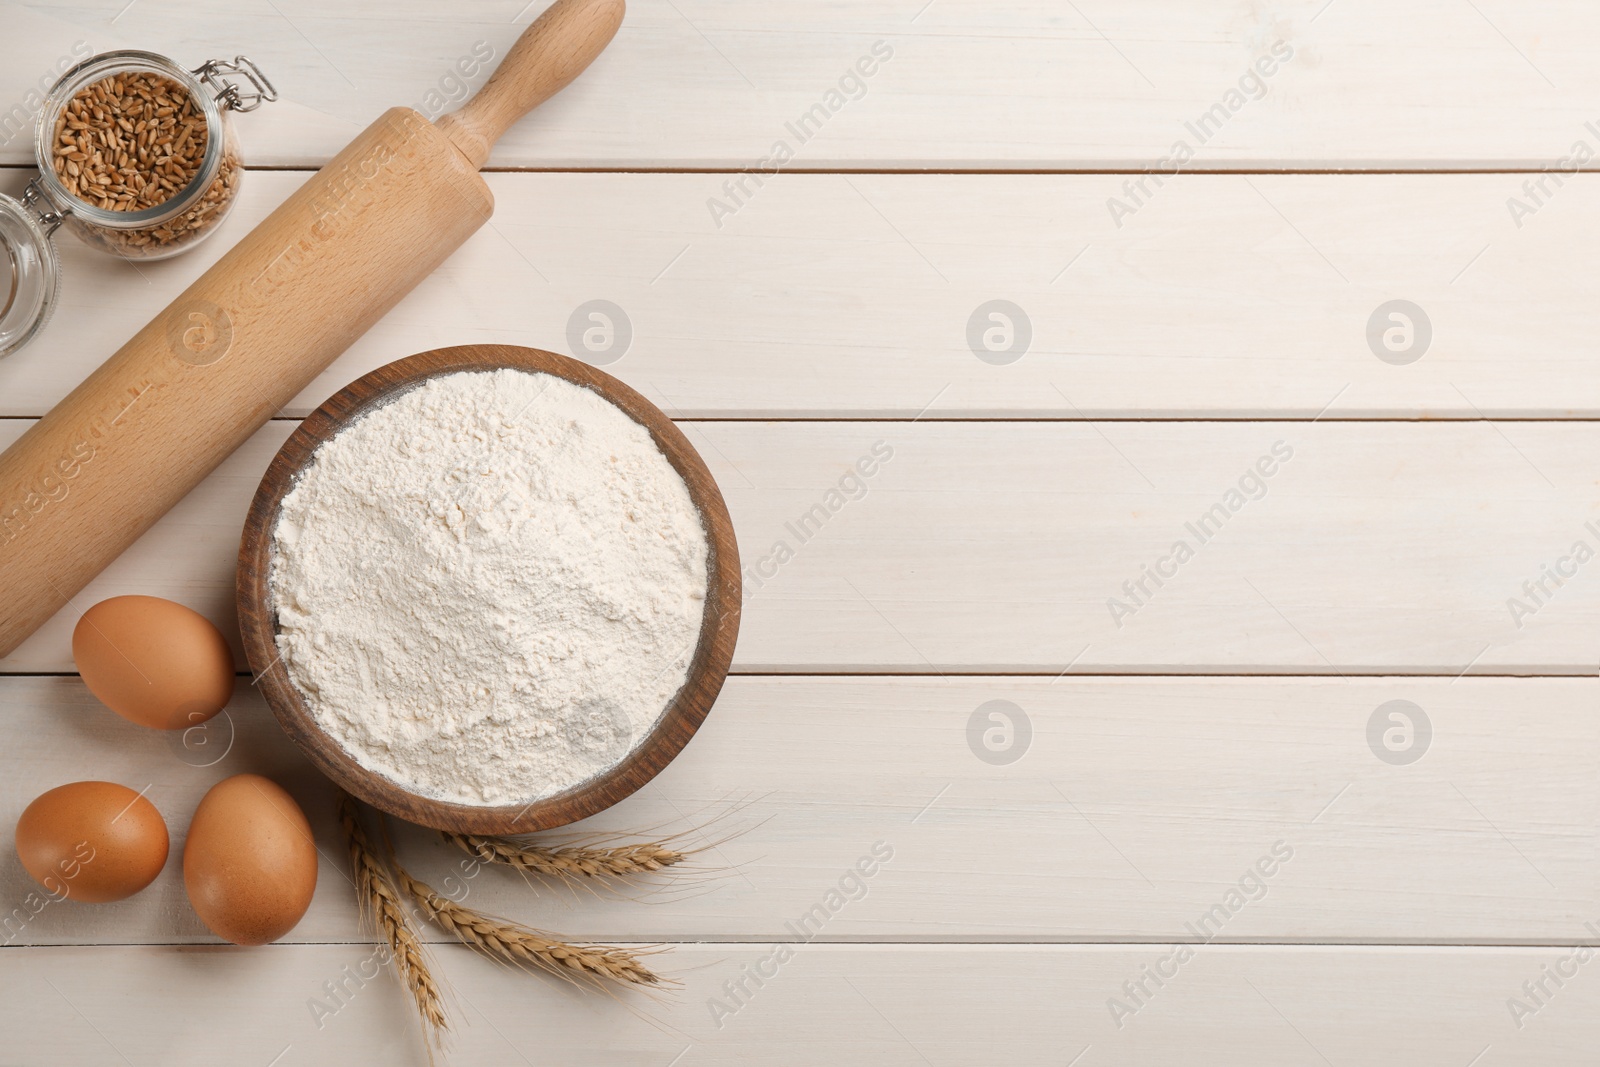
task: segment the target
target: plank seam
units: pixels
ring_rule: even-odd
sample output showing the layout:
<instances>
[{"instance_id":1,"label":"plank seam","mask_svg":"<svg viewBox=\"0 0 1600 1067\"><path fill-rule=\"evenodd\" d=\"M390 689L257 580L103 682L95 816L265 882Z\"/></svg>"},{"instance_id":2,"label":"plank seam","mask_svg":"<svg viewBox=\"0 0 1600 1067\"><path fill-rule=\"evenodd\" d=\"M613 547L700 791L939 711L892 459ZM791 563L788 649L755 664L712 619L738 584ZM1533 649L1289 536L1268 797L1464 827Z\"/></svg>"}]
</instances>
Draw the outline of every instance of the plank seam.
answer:
<instances>
[{"instance_id":1,"label":"plank seam","mask_svg":"<svg viewBox=\"0 0 1600 1067\"><path fill-rule=\"evenodd\" d=\"M946 670L942 672L894 670L729 670L728 677L767 678L813 678L924 679L947 678L989 679L1060 679L1128 678L1167 681L1207 681L1252 678L1291 682L1316 680L1343 679L1414 681L1434 679L1459 680L1585 680L1600 674L1556 673L1446 673L1364 672L1320 673L1238 672L1222 673L1196 672L1190 667L1190 673L1170 673L1157 670L1120 672L1110 671L1074 671L1069 674L1051 670L1023 671L970 671ZM20 671L0 670L0 678L80 678L80 673L71 671ZM254 675L249 671L235 671L235 678L249 678Z\"/></svg>"},{"instance_id":2,"label":"plank seam","mask_svg":"<svg viewBox=\"0 0 1600 1067\"><path fill-rule=\"evenodd\" d=\"M1413 167L1347 165L1315 167L1277 167L1256 165L1233 168L1222 166L1184 166L1184 176L1355 176L1533 175L1550 173L1549 161L1539 164L1523 164L1498 167ZM1032 167L1011 169L947 167L863 167L859 168L784 166L783 174L831 175L938 176L1137 176L1151 174L1152 165L1137 167L1098 167L1076 168ZM749 172L749 167L715 166L486 166L479 171L485 174L649 174L688 174L733 176ZM256 164L244 169L255 172L315 173L321 166ZM0 171L36 171L33 163L0 163ZM1571 174L1600 174L1600 167L1576 167Z\"/></svg>"},{"instance_id":3,"label":"plank seam","mask_svg":"<svg viewBox=\"0 0 1600 1067\"><path fill-rule=\"evenodd\" d=\"M1519 950L1555 950L1594 945L1592 941L1577 940L1544 942L1318 941L1232 941L1212 940L1196 947L1276 950L1309 949L1408 951L1440 949L1466 951ZM807 947L820 946L835 948L944 948L1046 949L1067 948L1112 950L1163 947L1173 945L1174 937L1141 940L1089 941L826 940L818 937L804 943ZM0 950L136 948L237 949L235 945L220 941L154 941L144 942L42 943L0 945ZM660 938L621 940L607 939L606 943L622 947L643 947L662 944L687 947L701 945L721 946L772 945L773 936L732 939L705 938L678 940ZM256 946L254 950L370 946L382 944L374 940L280 942ZM467 947L454 940L424 941L430 947Z\"/></svg>"}]
</instances>

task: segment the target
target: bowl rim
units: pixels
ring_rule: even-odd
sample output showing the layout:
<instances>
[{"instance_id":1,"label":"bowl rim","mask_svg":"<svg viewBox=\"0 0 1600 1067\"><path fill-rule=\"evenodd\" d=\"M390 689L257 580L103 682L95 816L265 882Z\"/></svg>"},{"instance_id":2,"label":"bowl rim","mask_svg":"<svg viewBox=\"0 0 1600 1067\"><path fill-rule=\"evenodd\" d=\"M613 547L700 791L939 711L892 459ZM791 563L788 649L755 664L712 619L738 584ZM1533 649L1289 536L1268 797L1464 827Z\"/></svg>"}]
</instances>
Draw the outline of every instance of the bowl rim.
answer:
<instances>
[{"instance_id":1,"label":"bowl rim","mask_svg":"<svg viewBox=\"0 0 1600 1067\"><path fill-rule=\"evenodd\" d=\"M737 637L742 599L738 550L731 519L715 479L685 435L661 410L623 382L583 362L543 350L507 345L468 345L429 350L376 368L338 391L300 423L274 456L253 497L241 538L235 596L245 654L256 684L286 734L324 775L355 797L402 819L441 830L497 835L527 833L565 825L607 809L646 785L684 748L706 718L726 678ZM282 501L320 445L356 419L430 379L459 372L490 371L503 368L548 373L594 391L644 427L687 486L708 537L707 590L699 635L684 682L650 731L613 767L564 791L530 803L495 806L470 805L418 795L392 779L364 767L315 722L299 690L291 683L276 648L276 615L269 583L274 528Z\"/></svg>"}]
</instances>

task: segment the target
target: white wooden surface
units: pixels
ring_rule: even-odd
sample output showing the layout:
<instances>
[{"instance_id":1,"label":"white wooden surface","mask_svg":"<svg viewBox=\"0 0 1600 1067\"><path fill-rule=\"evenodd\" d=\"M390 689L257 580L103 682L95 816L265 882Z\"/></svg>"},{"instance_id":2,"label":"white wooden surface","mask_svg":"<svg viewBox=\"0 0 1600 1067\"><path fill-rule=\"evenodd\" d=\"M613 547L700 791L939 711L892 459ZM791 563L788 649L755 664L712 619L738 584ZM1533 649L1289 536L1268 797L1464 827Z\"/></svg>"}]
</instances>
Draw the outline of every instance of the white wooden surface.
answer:
<instances>
[{"instance_id":1,"label":"white wooden surface","mask_svg":"<svg viewBox=\"0 0 1600 1067\"><path fill-rule=\"evenodd\" d=\"M1271 950L1206 946L1119 1031L1105 1002L1168 950L1159 948L916 945L804 945L767 986L717 1029L706 1003L768 947L687 946L676 951L685 987L664 1004L623 1005L592 996L581 999L542 980L512 975L457 948L441 951L439 964L452 975L460 1028L452 1061L493 1067L680 1064L713 1065L851 1063L900 1065L1009 1063L1142 1065L1173 1062L1211 1067L1242 1063L1313 1067L1350 1063L1592 1063L1592 1021L1600 1000L1585 970L1517 1030L1503 1002L1566 954L1554 950L1474 948L1354 949L1308 946ZM351 989L337 1014L314 1015L309 1001L328 997L323 985L359 968L371 953L366 946L313 946L242 953L202 948L50 948L0 955L7 988L27 987L28 998L0 1001L0 1018L22 1062L205 1065L225 1063L418 1063L414 1025L400 999L381 982ZM154 988L170 1006L159 1023L105 1029L105 1005L145 999L133 991Z\"/></svg>"},{"instance_id":2,"label":"white wooden surface","mask_svg":"<svg viewBox=\"0 0 1600 1067\"><path fill-rule=\"evenodd\" d=\"M1138 422L687 422L682 424L720 482L740 540L747 600L734 669L759 672L1044 673L1496 674L1594 675L1599 671L1600 585L1584 566L1539 604L1522 588L1582 541L1600 549L1600 494L1588 465L1600 442L1593 422ZM106 597L140 591L186 602L230 631L239 526L260 477L295 423L276 419L4 662L11 671L70 671L70 631L82 609ZM1255 499L1239 494L1240 509L1204 544L1192 529L1276 446L1293 451ZM1123 588L1169 555L1181 539L1195 555L1141 605ZM875 445L893 453L872 478L853 481L818 533L814 514ZM0 443L20 435L28 420L0 420Z\"/></svg>"},{"instance_id":3,"label":"white wooden surface","mask_svg":"<svg viewBox=\"0 0 1600 1067\"><path fill-rule=\"evenodd\" d=\"M1600 593L1589 562L1533 599L1523 588L1600 530L1590 253L1600 232L1600 179L1562 169L1578 140L1600 152L1600 12L1579 2L1047 3L635 0L622 35L589 77L511 133L494 162L495 220L0 668L0 826L45 787L92 776L148 787L174 832L173 860L150 890L114 906L50 905L0 950L8 1063L425 1063L405 1001L385 974L319 1022L309 1002L372 954L344 877L324 784L281 736L247 681L205 749L184 751L100 708L74 676L67 639L80 608L115 593L155 593L190 604L232 630L232 563L247 499L293 421L360 372L426 347L491 340L566 350L567 319L587 300L615 301L635 329L628 353L606 366L680 419L730 500L751 590L733 676L703 732L654 785L593 821L595 829L716 827L705 873L634 901L541 891L492 870L458 883L473 903L578 937L667 943L682 990L665 1000L583 998L437 945L456 1000L450 1063L719 1064L1587 1064L1600 1032L1590 961L1558 987L1545 975L1600 938L1596 695ZM246 52L276 77L285 99L239 122L247 159L254 169L229 228L195 255L135 269L61 242L66 275L57 319L33 347L0 365L0 445L12 440L384 106L417 102L480 39L502 49L533 12L520 4L91 2L0 4L0 192L20 192L32 151L2 117L73 45L150 47L187 61ZM284 944L254 951L217 946L187 908L177 856L188 813L210 782L245 769L274 775L306 805L325 855L313 910ZM716 1027L710 1003L880 840L895 858L747 1004ZM880 40L894 52L784 170L717 224L713 199ZM1107 1007L1280 841L1294 856L1120 1028ZM1280 39L1295 53L1164 185L1127 192ZM995 298L1021 306L1034 332L1023 358L997 367L969 350L968 317ZM1418 362L1394 366L1369 347L1368 318L1393 298L1423 307L1434 337ZM985 763L967 737L973 712L994 699L1022 709L1032 732L1017 762ZM1369 743L1370 720L1394 699L1421 707L1432 729L1418 762L1387 763ZM1280 442L1293 451L1204 545L1187 529ZM894 457L803 539L792 528L880 441ZM415 868L443 884L458 857L420 830L401 841ZM1181 538L1198 549L1163 586L1125 592ZM0 906L22 905L30 883L9 851L0 861Z\"/></svg>"},{"instance_id":4,"label":"white wooden surface","mask_svg":"<svg viewBox=\"0 0 1600 1067\"><path fill-rule=\"evenodd\" d=\"M302 417L344 383L406 351L463 343L530 343L567 350L567 320L583 302L606 298L626 311L635 335L627 353L607 367L676 416L698 418L1317 418L1593 418L1600 414L1600 380L1588 370L1598 317L1590 297L1588 251L1600 243L1600 175L1575 178L1519 230L1504 206L1526 175L1189 175L1117 229L1104 206L1126 177L1118 175L781 175L719 230L704 207L725 174L491 174L496 215L485 229L283 412ZM61 242L67 281L51 331L8 362L16 380L0 391L0 415L36 415L65 394L102 358L111 339L130 334L301 182L300 172L254 172L219 238L186 257L130 269L71 242ZM1018 304L1033 323L1033 344L1017 363L997 367L974 358L965 333L974 309L997 297ZM1430 318L1434 338L1420 361L1400 367L1375 359L1365 333L1375 308L1396 297L1416 302ZM31 171L0 169L0 191L20 193Z\"/></svg>"},{"instance_id":5,"label":"white wooden surface","mask_svg":"<svg viewBox=\"0 0 1600 1067\"><path fill-rule=\"evenodd\" d=\"M683 887L627 902L552 889L535 899L512 871L462 872L462 855L420 830L403 843L417 871L482 908L591 938L760 942L777 937L877 841L895 851L864 897L831 921L822 939L858 942L1167 942L1207 910L1279 840L1294 852L1261 896L1217 933L1221 942L1519 943L1534 934L1555 944L1590 939L1582 924L1600 914L1595 827L1600 787L1591 771L1600 747L1589 679L1302 679L786 678L736 676L695 743L651 787L594 821L595 827L684 829L721 814L700 865L714 869ZM0 792L0 819L13 820L30 798L84 766L142 789L163 812L188 812L215 780L250 770L285 782L311 815L324 856L315 906L287 941L340 943L359 937L325 783L293 750L253 691L235 699L224 722L182 750L172 739L110 717L73 677L0 680L16 767ZM125 903L47 908L12 940L14 945L209 942L173 878ZM1423 760L1400 768L1375 760L1365 737L1373 710L1397 698L1414 702L1430 717L1434 737ZM1032 724L1019 761L998 767L974 758L965 733L971 712L992 699L1012 701ZM24 897L30 881L14 863L0 872L0 900Z\"/></svg>"},{"instance_id":6,"label":"white wooden surface","mask_svg":"<svg viewBox=\"0 0 1600 1067\"><path fill-rule=\"evenodd\" d=\"M778 4L728 0L634 0L624 29L590 78L507 136L491 161L499 166L743 168L765 159L786 126L818 101L881 39L895 52L809 143L796 145L795 168L1144 169L1166 158L1180 136L1196 145L1196 168L1545 166L1563 156L1591 119L1600 78L1590 59L1600 42L1600 13L1582 0L1474 1L1305 0L1301 2L1030 0L1002 5L973 0L802 0ZM305 0L238 5L112 0L11 3L5 18L19 30L0 43L0 100L14 97L81 39L100 50L129 45L169 52L191 65L213 55L251 54L284 90L286 101L250 120L250 156L261 164L304 166L326 159L387 105L419 102L480 39L502 48L529 10L523 0L476 0L451 6L359 0L334 5ZM1294 54L1204 145L1183 127L1219 102L1278 40ZM27 146L11 144L0 160L26 162Z\"/></svg>"}]
</instances>

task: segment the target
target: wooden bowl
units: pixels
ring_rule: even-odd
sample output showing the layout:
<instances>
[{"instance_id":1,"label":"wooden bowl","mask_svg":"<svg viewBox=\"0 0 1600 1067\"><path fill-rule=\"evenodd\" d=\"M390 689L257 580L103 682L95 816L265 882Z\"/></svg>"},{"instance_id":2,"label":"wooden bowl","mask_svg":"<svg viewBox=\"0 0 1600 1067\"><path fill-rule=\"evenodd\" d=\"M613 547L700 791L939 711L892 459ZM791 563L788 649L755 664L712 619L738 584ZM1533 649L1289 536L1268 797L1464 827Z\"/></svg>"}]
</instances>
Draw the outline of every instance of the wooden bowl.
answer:
<instances>
[{"instance_id":1,"label":"wooden bowl","mask_svg":"<svg viewBox=\"0 0 1600 1067\"><path fill-rule=\"evenodd\" d=\"M300 424L276 455L255 494L243 532L237 578L237 607L247 658L262 693L287 734L326 776L353 795L400 818L434 828L494 835L530 832L564 825L597 813L633 793L660 772L690 740L716 700L731 661L740 618L741 584L737 545L724 500L704 462L679 429L660 410L622 382L583 363L545 351L511 346L473 345L428 351L378 368L338 392ZM273 536L280 504L319 446L351 421L430 378L459 371L489 370L512 368L555 375L600 394L646 428L685 484L702 517L708 540L708 588L699 640L684 683L650 733L637 743L621 763L567 791L531 803L494 807L462 804L418 796L387 777L362 767L316 723L278 656L275 640L277 619L268 582Z\"/></svg>"}]
</instances>

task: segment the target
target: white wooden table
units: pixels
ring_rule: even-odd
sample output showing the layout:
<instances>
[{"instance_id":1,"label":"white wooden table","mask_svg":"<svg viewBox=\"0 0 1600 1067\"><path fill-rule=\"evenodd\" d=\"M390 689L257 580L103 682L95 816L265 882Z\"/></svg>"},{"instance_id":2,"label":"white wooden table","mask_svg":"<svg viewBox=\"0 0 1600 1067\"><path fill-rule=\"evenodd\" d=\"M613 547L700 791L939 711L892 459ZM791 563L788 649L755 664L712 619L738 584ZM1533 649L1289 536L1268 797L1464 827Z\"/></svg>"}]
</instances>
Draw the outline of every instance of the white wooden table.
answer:
<instances>
[{"instance_id":1,"label":"white wooden table","mask_svg":"<svg viewBox=\"0 0 1600 1067\"><path fill-rule=\"evenodd\" d=\"M632 324L626 353L586 353L678 417L725 489L751 586L733 677L699 737L653 785L593 822L599 827L688 829L724 812L719 876L642 902L529 890L505 871L478 875L471 903L582 939L669 943L681 990L665 1000L587 998L439 945L457 1022L448 1061L463 1064L1441 1064L1592 1064L1600 1026L1599 928L1600 566L1573 546L1600 549L1600 382L1593 258L1600 241L1600 178L1573 170L1600 147L1600 7L1574 0L1305 1L635 0L620 37L586 77L507 136L492 158L495 220L77 599L148 593L189 603L230 631L234 551L248 496L295 420L360 372L430 346L494 341L568 350L568 322L589 300L611 300ZM0 666L0 826L48 786L89 777L147 786L175 832L172 860L155 886L119 905L55 904L6 932L0 1017L6 1063L276 1065L425 1062L407 1003L390 977L351 979L369 956L322 783L242 682L226 757L207 763L99 707L72 673L69 606ZM46 334L0 366L0 444L11 441L386 105L420 102L479 41L503 51L539 3L83 1L0 5L0 107L8 107L75 48L151 47L188 63L246 52L276 79L285 99L239 122L251 173L227 231L194 255L134 270L63 241L65 296ZM186 905L178 856L189 811L214 780L247 770L271 774L302 799L325 855L312 911L280 946L220 947ZM876 845L892 859L764 984L728 993ZM0 136L0 188L16 194L29 176L28 138ZM421 832L401 844L419 874L442 880L456 859ZM0 861L0 911L20 906L31 884L9 851ZM794 158L729 194L783 140ZM802 542L789 525L820 503L828 519ZM892 457L859 483L848 471L876 448ZM821 102L804 144L788 126Z\"/></svg>"}]
</instances>

